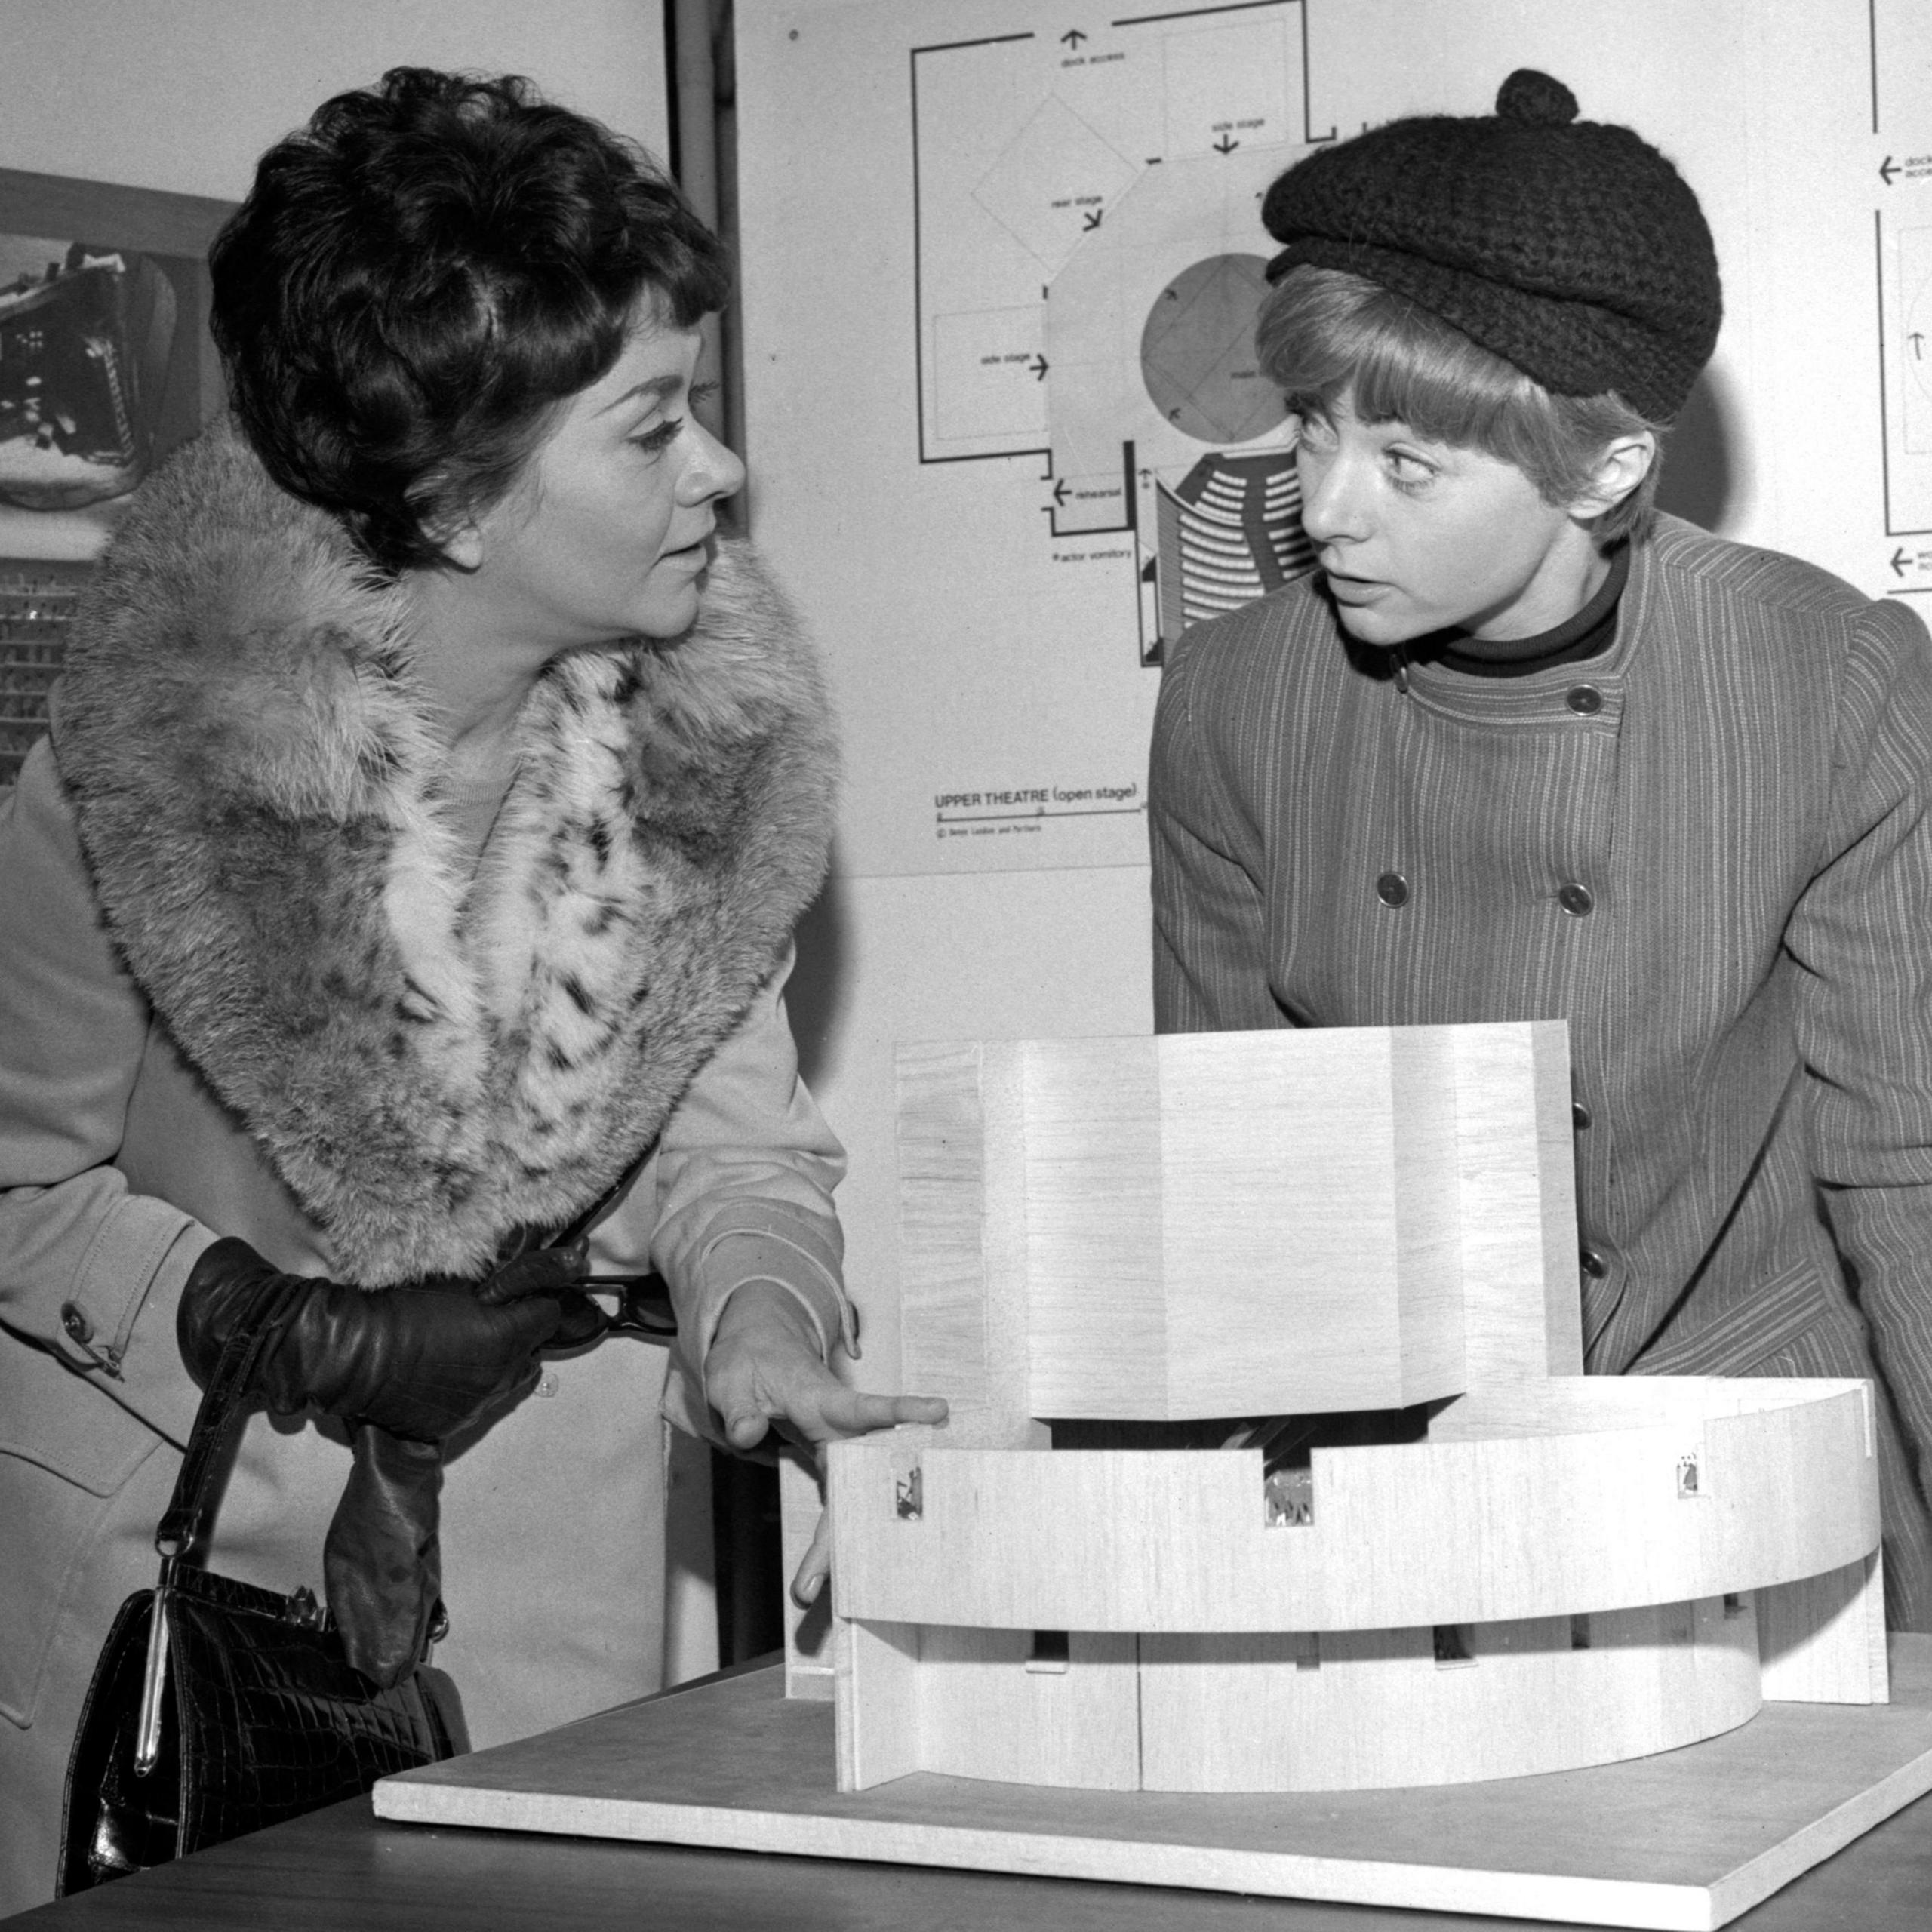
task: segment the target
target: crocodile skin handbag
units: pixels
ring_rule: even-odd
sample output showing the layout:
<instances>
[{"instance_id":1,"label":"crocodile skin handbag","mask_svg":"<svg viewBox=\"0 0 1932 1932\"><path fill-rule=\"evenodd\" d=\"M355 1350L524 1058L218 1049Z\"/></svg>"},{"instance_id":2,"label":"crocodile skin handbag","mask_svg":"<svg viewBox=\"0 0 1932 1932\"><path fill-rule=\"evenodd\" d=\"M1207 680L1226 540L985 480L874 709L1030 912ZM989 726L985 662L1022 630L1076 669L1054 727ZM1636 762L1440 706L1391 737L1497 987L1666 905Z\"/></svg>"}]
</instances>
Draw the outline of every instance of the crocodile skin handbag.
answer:
<instances>
[{"instance_id":1,"label":"crocodile skin handbag","mask_svg":"<svg viewBox=\"0 0 1932 1932\"><path fill-rule=\"evenodd\" d=\"M293 1309L303 1284L294 1282L230 1337L198 1409L174 1491L155 1540L162 1561L156 1587L131 1595L117 1614L91 1681L68 1767L57 1894L64 1896L368 1791L378 1777L452 1755L450 1734L419 1669L391 1690L379 1690L349 1665L328 1614L306 1588L286 1597L208 1571L198 1553L211 1518L211 1499L244 1412L237 1394Z\"/></svg>"}]
</instances>

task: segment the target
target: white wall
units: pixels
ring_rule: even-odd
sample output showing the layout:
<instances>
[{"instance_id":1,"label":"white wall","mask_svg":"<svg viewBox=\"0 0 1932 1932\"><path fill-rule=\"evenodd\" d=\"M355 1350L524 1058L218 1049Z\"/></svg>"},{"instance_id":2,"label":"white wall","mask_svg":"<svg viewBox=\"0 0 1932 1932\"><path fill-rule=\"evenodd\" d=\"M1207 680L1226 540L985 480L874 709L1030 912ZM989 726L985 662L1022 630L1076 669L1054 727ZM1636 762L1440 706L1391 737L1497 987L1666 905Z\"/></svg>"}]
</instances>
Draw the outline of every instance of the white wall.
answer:
<instances>
[{"instance_id":1,"label":"white wall","mask_svg":"<svg viewBox=\"0 0 1932 1932\"><path fill-rule=\"evenodd\" d=\"M0 0L0 166L232 200L246 191L256 156L332 94L372 81L389 66L406 64L526 73L558 99L664 153L667 123L660 0Z\"/></svg>"}]
</instances>

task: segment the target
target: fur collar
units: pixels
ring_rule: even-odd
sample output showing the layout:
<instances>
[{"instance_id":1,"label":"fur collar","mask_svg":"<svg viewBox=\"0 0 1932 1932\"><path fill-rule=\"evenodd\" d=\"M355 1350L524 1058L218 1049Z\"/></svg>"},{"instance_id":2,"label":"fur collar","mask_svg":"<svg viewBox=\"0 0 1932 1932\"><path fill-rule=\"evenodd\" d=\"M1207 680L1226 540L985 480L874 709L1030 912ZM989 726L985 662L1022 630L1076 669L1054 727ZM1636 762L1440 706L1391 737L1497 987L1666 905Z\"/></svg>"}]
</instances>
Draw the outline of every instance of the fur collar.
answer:
<instances>
[{"instance_id":1,"label":"fur collar","mask_svg":"<svg viewBox=\"0 0 1932 1932\"><path fill-rule=\"evenodd\" d=\"M561 1223L598 1198L651 1141L697 1070L747 1008L824 874L835 764L817 665L779 593L743 546L721 552L694 629L678 640L558 660L525 705L519 772L473 881L443 811L447 761L426 724L399 598L368 574L334 520L276 490L230 426L219 425L186 448L143 492L112 546L78 624L55 728L57 759L109 926L135 978L182 1050L266 1152L349 1277L370 1285L483 1266L512 1227Z\"/></svg>"}]
</instances>

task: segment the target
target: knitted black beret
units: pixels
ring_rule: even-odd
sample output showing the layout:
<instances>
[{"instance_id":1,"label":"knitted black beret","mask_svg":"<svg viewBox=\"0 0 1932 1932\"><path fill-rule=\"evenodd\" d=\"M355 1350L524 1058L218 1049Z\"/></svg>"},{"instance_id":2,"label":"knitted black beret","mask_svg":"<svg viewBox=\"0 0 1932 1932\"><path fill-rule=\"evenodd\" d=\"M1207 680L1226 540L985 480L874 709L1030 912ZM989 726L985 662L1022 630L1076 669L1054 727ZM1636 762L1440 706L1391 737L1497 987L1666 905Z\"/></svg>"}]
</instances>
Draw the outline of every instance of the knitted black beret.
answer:
<instances>
[{"instance_id":1,"label":"knitted black beret","mask_svg":"<svg viewBox=\"0 0 1932 1932\"><path fill-rule=\"evenodd\" d=\"M1263 222L1284 248L1268 270L1272 281L1301 263L1346 270L1407 297L1557 394L1585 396L1614 389L1644 415L1663 422L1675 415L1714 346L1721 316L1721 291L1712 239L1695 195L1667 159L1628 128L1575 120L1577 102L1561 82L1520 69L1502 85L1494 117L1415 117L1390 123L1306 158L1275 180L1263 202Z\"/></svg>"}]
</instances>

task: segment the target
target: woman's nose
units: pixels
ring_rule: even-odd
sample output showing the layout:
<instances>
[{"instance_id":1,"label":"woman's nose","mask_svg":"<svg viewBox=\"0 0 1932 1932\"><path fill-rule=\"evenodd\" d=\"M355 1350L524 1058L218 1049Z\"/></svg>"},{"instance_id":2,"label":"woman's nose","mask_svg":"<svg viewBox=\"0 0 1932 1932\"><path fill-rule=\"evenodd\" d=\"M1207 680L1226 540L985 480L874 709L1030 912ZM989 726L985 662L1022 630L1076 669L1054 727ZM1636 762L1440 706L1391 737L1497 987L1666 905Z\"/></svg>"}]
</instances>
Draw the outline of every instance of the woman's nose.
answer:
<instances>
[{"instance_id":1,"label":"woman's nose","mask_svg":"<svg viewBox=\"0 0 1932 1932\"><path fill-rule=\"evenodd\" d=\"M691 425L694 448L681 480L680 495L689 506L734 495L743 485L746 473L743 463L736 454L693 417Z\"/></svg>"},{"instance_id":2,"label":"woman's nose","mask_svg":"<svg viewBox=\"0 0 1932 1932\"><path fill-rule=\"evenodd\" d=\"M1318 463L1304 460L1297 466L1302 494L1301 521L1306 535L1316 546L1361 537L1362 512L1360 493L1355 485L1354 466L1339 457Z\"/></svg>"}]
</instances>

